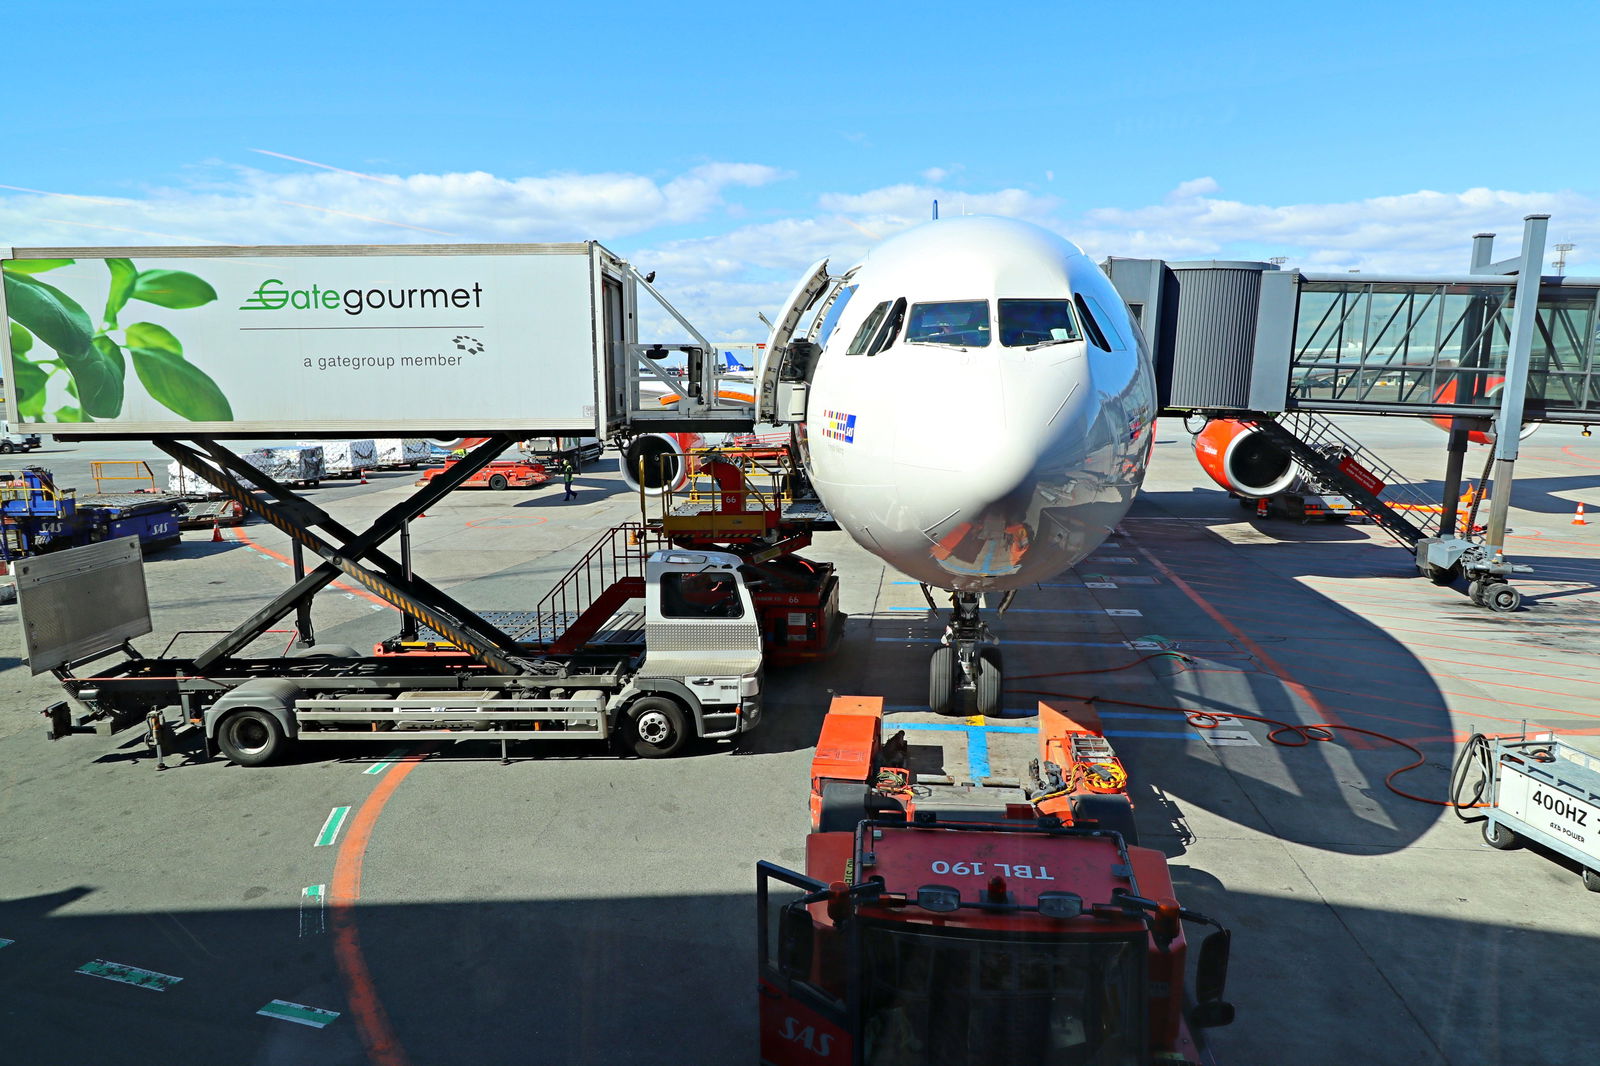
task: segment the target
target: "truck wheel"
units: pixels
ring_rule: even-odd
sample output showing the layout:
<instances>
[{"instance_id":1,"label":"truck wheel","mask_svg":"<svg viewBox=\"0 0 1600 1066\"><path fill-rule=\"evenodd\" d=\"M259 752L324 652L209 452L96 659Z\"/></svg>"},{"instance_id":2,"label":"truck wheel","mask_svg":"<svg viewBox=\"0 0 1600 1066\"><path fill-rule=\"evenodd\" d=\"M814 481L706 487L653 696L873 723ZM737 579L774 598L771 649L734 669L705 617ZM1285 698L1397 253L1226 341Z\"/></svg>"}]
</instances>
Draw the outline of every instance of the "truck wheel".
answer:
<instances>
[{"instance_id":1,"label":"truck wheel","mask_svg":"<svg viewBox=\"0 0 1600 1066\"><path fill-rule=\"evenodd\" d=\"M14 447L10 441L0 440L0 453L8 454L14 452Z\"/></svg>"},{"instance_id":2,"label":"truck wheel","mask_svg":"<svg viewBox=\"0 0 1600 1066\"><path fill-rule=\"evenodd\" d=\"M1520 840L1514 832L1504 825L1492 820L1486 820L1483 825L1482 834L1486 843L1499 850L1510 850L1518 847Z\"/></svg>"},{"instance_id":3,"label":"truck wheel","mask_svg":"<svg viewBox=\"0 0 1600 1066\"><path fill-rule=\"evenodd\" d=\"M242 766L259 766L271 762L286 750L288 741L277 718L264 710L248 708L230 714L221 724L217 733L217 747L231 761Z\"/></svg>"},{"instance_id":4,"label":"truck wheel","mask_svg":"<svg viewBox=\"0 0 1600 1066\"><path fill-rule=\"evenodd\" d=\"M487 487L492 490L504 490L509 487L509 483L506 477L500 474L494 474L487 480Z\"/></svg>"},{"instance_id":5,"label":"truck wheel","mask_svg":"<svg viewBox=\"0 0 1600 1066\"><path fill-rule=\"evenodd\" d=\"M1585 867L1582 871L1582 881L1584 886L1588 891L1593 892L1600 893L1600 873L1592 869Z\"/></svg>"},{"instance_id":6,"label":"truck wheel","mask_svg":"<svg viewBox=\"0 0 1600 1066\"><path fill-rule=\"evenodd\" d=\"M1000 710L1002 701L1003 668L1000 648L984 647L979 650L975 683L975 701L977 713L985 715L993 714Z\"/></svg>"},{"instance_id":7,"label":"truck wheel","mask_svg":"<svg viewBox=\"0 0 1600 1066\"><path fill-rule=\"evenodd\" d=\"M929 709L936 714L945 714L949 712L954 702L956 692L955 663L954 649L946 646L935 650L930 660L929 677Z\"/></svg>"},{"instance_id":8,"label":"truck wheel","mask_svg":"<svg viewBox=\"0 0 1600 1066\"><path fill-rule=\"evenodd\" d=\"M642 758L664 758L678 753L686 744L689 734L687 715L675 700L664 697L648 697L634 703L629 710L626 736L628 745L634 754Z\"/></svg>"}]
</instances>

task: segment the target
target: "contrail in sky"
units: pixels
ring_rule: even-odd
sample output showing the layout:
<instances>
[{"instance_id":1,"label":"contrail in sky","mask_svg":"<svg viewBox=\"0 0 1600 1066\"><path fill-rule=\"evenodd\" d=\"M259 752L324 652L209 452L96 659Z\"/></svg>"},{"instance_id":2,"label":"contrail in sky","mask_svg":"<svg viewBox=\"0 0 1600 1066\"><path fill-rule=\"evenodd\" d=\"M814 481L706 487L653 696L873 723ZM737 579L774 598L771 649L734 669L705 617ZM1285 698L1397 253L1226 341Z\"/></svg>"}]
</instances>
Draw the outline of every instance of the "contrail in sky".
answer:
<instances>
[{"instance_id":1,"label":"contrail in sky","mask_svg":"<svg viewBox=\"0 0 1600 1066\"><path fill-rule=\"evenodd\" d=\"M219 245L227 243L209 239L196 237L189 235L178 235L102 224L50 218L41 218L40 221L72 226L109 230L150 236L171 238L184 241Z\"/></svg>"},{"instance_id":2,"label":"contrail in sky","mask_svg":"<svg viewBox=\"0 0 1600 1066\"><path fill-rule=\"evenodd\" d=\"M358 172L326 164L308 160L264 149L249 149L254 152L324 169L335 172L388 184L403 185L402 181L392 177L382 176Z\"/></svg>"},{"instance_id":3,"label":"contrail in sky","mask_svg":"<svg viewBox=\"0 0 1600 1066\"><path fill-rule=\"evenodd\" d=\"M68 193L48 191L10 185L0 184L0 188L43 195L76 199L116 206L126 206L133 202L126 200L114 200Z\"/></svg>"}]
</instances>

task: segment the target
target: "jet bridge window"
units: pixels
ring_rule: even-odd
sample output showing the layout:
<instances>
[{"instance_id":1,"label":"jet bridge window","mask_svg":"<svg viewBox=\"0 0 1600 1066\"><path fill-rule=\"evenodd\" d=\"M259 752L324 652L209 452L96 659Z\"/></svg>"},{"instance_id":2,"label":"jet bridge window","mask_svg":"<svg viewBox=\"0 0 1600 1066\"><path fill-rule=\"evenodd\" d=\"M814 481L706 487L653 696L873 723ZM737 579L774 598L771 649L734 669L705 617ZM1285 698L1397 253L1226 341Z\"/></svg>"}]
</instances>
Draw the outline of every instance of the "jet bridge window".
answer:
<instances>
[{"instance_id":1,"label":"jet bridge window","mask_svg":"<svg viewBox=\"0 0 1600 1066\"><path fill-rule=\"evenodd\" d=\"M1082 339L1073 311L1071 301L1064 299L1003 299L998 300L1001 342L1005 347L1024 347L1056 340L1077 341Z\"/></svg>"},{"instance_id":2,"label":"jet bridge window","mask_svg":"<svg viewBox=\"0 0 1600 1066\"><path fill-rule=\"evenodd\" d=\"M864 353L873 336L877 331L888 311L890 305L887 300L878 304L867 316L853 338L847 351L847 355L860 355Z\"/></svg>"},{"instance_id":3,"label":"jet bridge window","mask_svg":"<svg viewBox=\"0 0 1600 1066\"><path fill-rule=\"evenodd\" d=\"M912 305L905 337L907 343L943 344L962 347L982 347L990 344L990 313L988 301L947 301Z\"/></svg>"},{"instance_id":4,"label":"jet bridge window","mask_svg":"<svg viewBox=\"0 0 1600 1066\"><path fill-rule=\"evenodd\" d=\"M670 573L663 576L661 582L662 616L669 618L701 619L706 618L739 618L743 616L743 604L738 594L735 577L731 572L707 572L703 573Z\"/></svg>"}]
</instances>

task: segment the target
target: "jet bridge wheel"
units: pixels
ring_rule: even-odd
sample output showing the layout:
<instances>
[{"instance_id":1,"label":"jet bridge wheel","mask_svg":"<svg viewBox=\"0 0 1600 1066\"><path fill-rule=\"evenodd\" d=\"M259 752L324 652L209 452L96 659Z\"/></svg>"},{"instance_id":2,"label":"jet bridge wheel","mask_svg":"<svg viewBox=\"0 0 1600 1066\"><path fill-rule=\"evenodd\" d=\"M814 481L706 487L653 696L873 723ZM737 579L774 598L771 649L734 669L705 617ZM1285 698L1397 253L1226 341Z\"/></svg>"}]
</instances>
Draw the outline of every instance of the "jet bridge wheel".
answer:
<instances>
[{"instance_id":1,"label":"jet bridge wheel","mask_svg":"<svg viewBox=\"0 0 1600 1066\"><path fill-rule=\"evenodd\" d=\"M1518 610L1522 601L1521 593L1510 584L1502 582L1487 587L1482 595L1483 604L1496 613L1510 613Z\"/></svg>"},{"instance_id":2,"label":"jet bridge wheel","mask_svg":"<svg viewBox=\"0 0 1600 1066\"><path fill-rule=\"evenodd\" d=\"M984 715L993 714L1000 710L1002 701L1003 671L1003 662L1000 649L996 647L984 647L979 649L975 660L976 672L974 680L976 711Z\"/></svg>"},{"instance_id":3,"label":"jet bridge wheel","mask_svg":"<svg viewBox=\"0 0 1600 1066\"><path fill-rule=\"evenodd\" d=\"M1460 565L1449 567L1431 566L1427 572L1428 579L1436 586L1449 586L1461 577Z\"/></svg>"},{"instance_id":4,"label":"jet bridge wheel","mask_svg":"<svg viewBox=\"0 0 1600 1066\"><path fill-rule=\"evenodd\" d=\"M954 648L947 646L943 646L934 651L930 661L929 680L929 709L936 714L946 714L950 712L955 700L957 689L956 661Z\"/></svg>"}]
</instances>

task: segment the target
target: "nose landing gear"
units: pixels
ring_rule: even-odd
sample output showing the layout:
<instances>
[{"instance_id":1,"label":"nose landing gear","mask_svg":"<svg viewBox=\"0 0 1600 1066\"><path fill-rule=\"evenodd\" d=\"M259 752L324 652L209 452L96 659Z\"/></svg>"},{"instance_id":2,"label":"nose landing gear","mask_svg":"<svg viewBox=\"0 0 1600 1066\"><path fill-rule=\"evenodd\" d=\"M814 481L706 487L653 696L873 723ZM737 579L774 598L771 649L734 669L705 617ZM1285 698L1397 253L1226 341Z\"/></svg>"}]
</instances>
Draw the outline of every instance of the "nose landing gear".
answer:
<instances>
[{"instance_id":1,"label":"nose landing gear","mask_svg":"<svg viewBox=\"0 0 1600 1066\"><path fill-rule=\"evenodd\" d=\"M961 692L971 690L977 714L993 714L1001 709L1003 686L1003 659L992 632L979 616L979 610L985 606L982 594L970 592L951 592L951 615L940 647L932 655L929 671L929 709L936 714L949 714L954 710ZM998 608L1002 614L1015 596L1013 591L1007 593ZM936 608L930 588L923 584L922 589L931 609Z\"/></svg>"}]
</instances>

